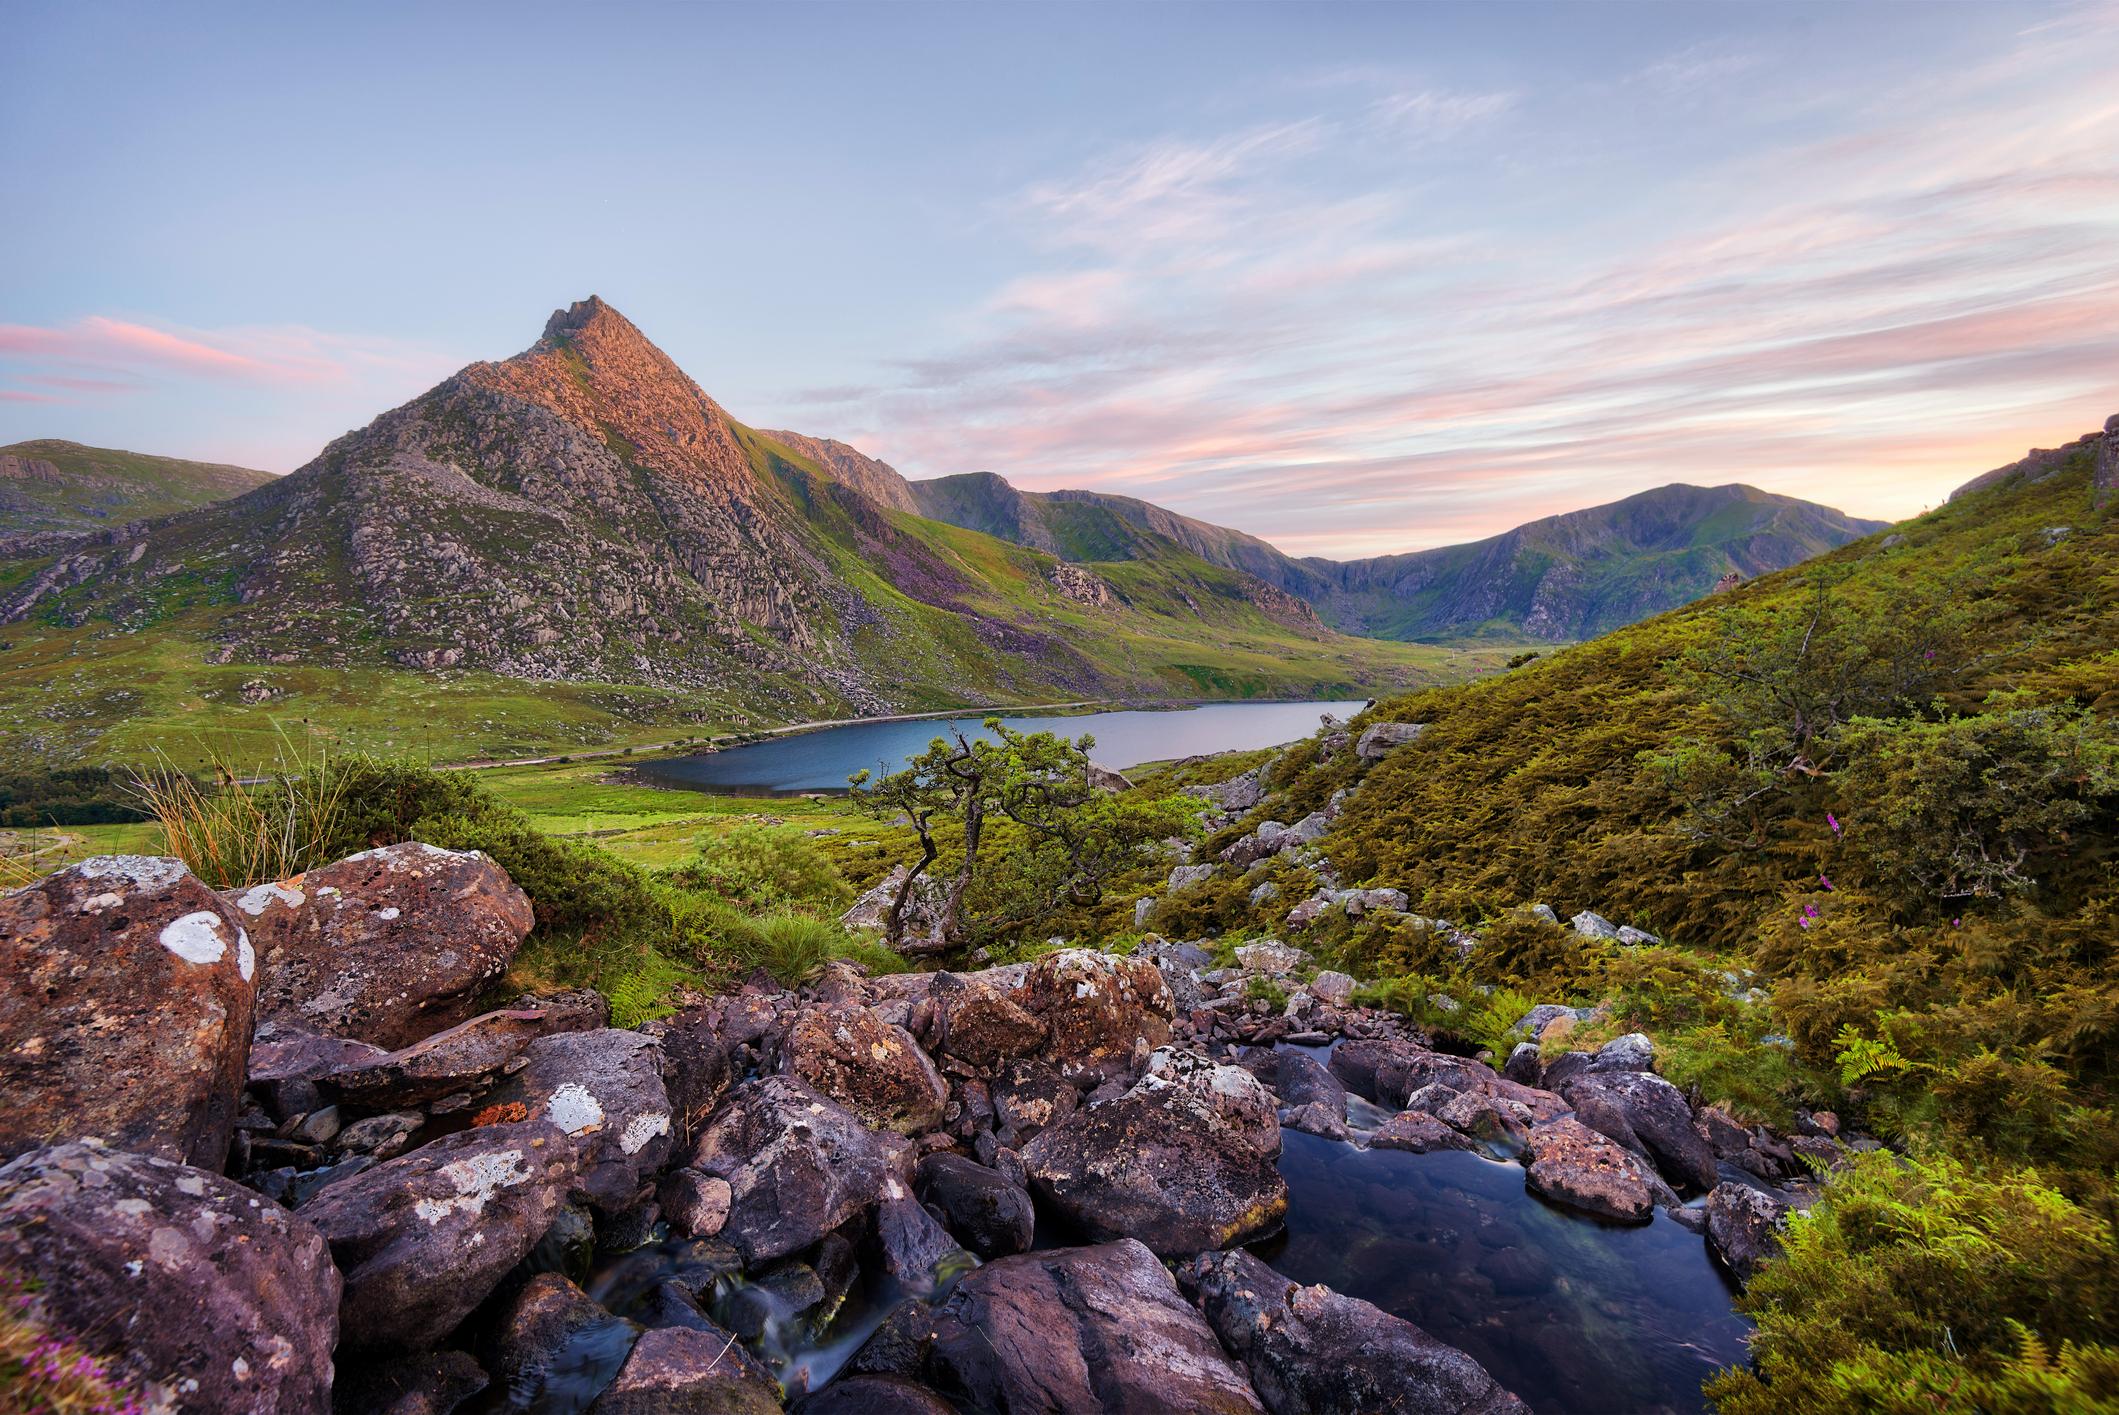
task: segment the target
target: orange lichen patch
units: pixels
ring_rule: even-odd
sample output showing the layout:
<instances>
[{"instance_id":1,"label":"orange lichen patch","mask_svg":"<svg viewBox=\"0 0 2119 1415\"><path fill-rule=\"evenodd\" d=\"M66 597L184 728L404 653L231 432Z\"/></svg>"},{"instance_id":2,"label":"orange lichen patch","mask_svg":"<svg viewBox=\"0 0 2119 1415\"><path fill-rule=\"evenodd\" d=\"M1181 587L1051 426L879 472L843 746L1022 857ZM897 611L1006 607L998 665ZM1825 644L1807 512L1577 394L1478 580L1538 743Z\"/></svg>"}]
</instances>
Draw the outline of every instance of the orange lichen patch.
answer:
<instances>
[{"instance_id":1,"label":"orange lichen patch","mask_svg":"<svg viewBox=\"0 0 2119 1415\"><path fill-rule=\"evenodd\" d=\"M476 1113L470 1122L473 1128L497 1124L515 1123L528 1120L531 1114L528 1106L521 1102L508 1102L487 1107Z\"/></svg>"}]
</instances>

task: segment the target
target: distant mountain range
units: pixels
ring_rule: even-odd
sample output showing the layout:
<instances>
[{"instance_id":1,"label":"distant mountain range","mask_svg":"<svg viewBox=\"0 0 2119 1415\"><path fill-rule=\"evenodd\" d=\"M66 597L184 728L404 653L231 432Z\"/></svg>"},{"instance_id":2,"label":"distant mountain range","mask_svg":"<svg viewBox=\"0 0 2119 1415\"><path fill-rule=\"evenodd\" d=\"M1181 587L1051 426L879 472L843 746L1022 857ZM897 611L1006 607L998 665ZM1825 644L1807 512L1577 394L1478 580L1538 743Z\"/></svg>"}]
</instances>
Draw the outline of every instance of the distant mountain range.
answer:
<instances>
[{"instance_id":1,"label":"distant mountain range","mask_svg":"<svg viewBox=\"0 0 2119 1415\"><path fill-rule=\"evenodd\" d=\"M273 480L272 474L245 468L90 447L52 438L0 446L0 544L29 535L72 534L187 510L239 495Z\"/></svg>"},{"instance_id":2,"label":"distant mountain range","mask_svg":"<svg viewBox=\"0 0 2119 1415\"><path fill-rule=\"evenodd\" d=\"M304 468L208 506L0 555L0 625L17 625L0 657L0 701L10 680L30 690L100 654L162 646L148 679L114 686L75 716L118 711L149 682L195 704L313 690L240 670L246 666L459 672L519 681L637 685L676 695L696 721L782 721L912 708L1101 697L1355 696L1435 677L1435 652L1332 633L1298 597L1162 540L1095 567L921 517L862 492L859 454L835 444L767 436L736 422L618 312L595 298L554 314L534 347L504 362L475 364L330 446ZM231 669L210 688L190 663Z\"/></svg>"}]
</instances>

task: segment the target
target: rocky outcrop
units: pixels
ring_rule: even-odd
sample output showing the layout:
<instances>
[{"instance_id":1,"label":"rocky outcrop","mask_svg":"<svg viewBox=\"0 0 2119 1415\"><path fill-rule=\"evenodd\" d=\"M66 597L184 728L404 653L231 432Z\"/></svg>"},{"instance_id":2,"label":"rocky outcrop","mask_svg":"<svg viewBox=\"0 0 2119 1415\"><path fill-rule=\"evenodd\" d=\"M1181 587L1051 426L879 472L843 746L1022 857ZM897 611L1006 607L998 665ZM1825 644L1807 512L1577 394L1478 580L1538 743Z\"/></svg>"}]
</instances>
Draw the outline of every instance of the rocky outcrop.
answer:
<instances>
[{"instance_id":1,"label":"rocky outcrop","mask_svg":"<svg viewBox=\"0 0 2119 1415\"><path fill-rule=\"evenodd\" d=\"M322 1238L311 1224L218 1175L167 1160L128 1154L88 1142L31 1150L0 1169L0 1267L27 1280L21 1311L40 1328L101 1358L110 1372L143 1395L148 1410L228 1412L232 1415L323 1415L330 1411L341 1282Z\"/></svg>"},{"instance_id":2,"label":"rocky outcrop","mask_svg":"<svg viewBox=\"0 0 2119 1415\"><path fill-rule=\"evenodd\" d=\"M95 1137L119 1148L219 1169L226 1160L247 1069L258 975L254 949L237 916L177 859L108 855L84 861L0 898L0 1158L50 1142Z\"/></svg>"},{"instance_id":3,"label":"rocky outcrop","mask_svg":"<svg viewBox=\"0 0 2119 1415\"><path fill-rule=\"evenodd\" d=\"M1399 747L1415 741L1426 729L1425 723L1378 722L1365 729L1355 743L1355 755L1365 761L1379 761Z\"/></svg>"},{"instance_id":4,"label":"rocky outcrop","mask_svg":"<svg viewBox=\"0 0 2119 1415\"><path fill-rule=\"evenodd\" d=\"M248 928L263 965L257 1008L261 1018L282 1019L312 1030L396 1049L467 1020L475 1013L478 993L505 971L534 922L529 899L498 866L481 854L408 843L365 852L288 880L231 893L227 896Z\"/></svg>"},{"instance_id":5,"label":"rocky outcrop","mask_svg":"<svg viewBox=\"0 0 2119 1415\"><path fill-rule=\"evenodd\" d=\"M1246 1368L1254 1389L1272 1415L1528 1415L1528 1409L1469 1356L1370 1303L1317 1286L1304 1287L1289 1281L1251 1254L1237 1251L1201 1254L1181 1270L1180 1279L1225 1346Z\"/></svg>"},{"instance_id":6,"label":"rocky outcrop","mask_svg":"<svg viewBox=\"0 0 2119 1415\"><path fill-rule=\"evenodd\" d=\"M897 1373L924 1380L959 1408L1022 1415L1032 1412L1089 1411L1190 1412L1194 1415L1232 1415L1263 1410L1244 1375L1231 1364L1210 1330L1148 1248L1128 1239L1096 1246L1029 1253L987 1264L965 1278L893 1356L910 1367Z\"/></svg>"},{"instance_id":7,"label":"rocky outcrop","mask_svg":"<svg viewBox=\"0 0 2119 1415\"><path fill-rule=\"evenodd\" d=\"M1651 1073L1612 1069L1588 1073L1565 1082L1560 1091L1583 1123L1649 1160L1665 1179L1682 1190L1705 1192L1717 1184L1716 1162L1711 1148L1694 1126L1691 1108L1676 1086Z\"/></svg>"},{"instance_id":8,"label":"rocky outcrop","mask_svg":"<svg viewBox=\"0 0 2119 1415\"><path fill-rule=\"evenodd\" d=\"M575 1176L574 1147L565 1132L546 1120L481 1127L451 1135L326 1188L301 1213L325 1237L346 1284L340 1319L343 1341L348 1348L426 1348L437 1343L471 1312L547 1231Z\"/></svg>"},{"instance_id":9,"label":"rocky outcrop","mask_svg":"<svg viewBox=\"0 0 2119 1415\"><path fill-rule=\"evenodd\" d=\"M701 1133L690 1166L729 1183L732 1197L723 1235L752 1266L804 1249L879 1199L891 1174L883 1147L855 1116L797 1080L769 1076L739 1085Z\"/></svg>"},{"instance_id":10,"label":"rocky outcrop","mask_svg":"<svg viewBox=\"0 0 2119 1415\"><path fill-rule=\"evenodd\" d=\"M484 1094L542 1036L602 1027L608 1019L608 1006L593 994L574 994L535 1004L488 1012L400 1050L388 1053L341 1039L311 1038L308 1045L315 1049L363 1047L365 1053L341 1049L341 1062L310 1073L324 1097L378 1111L424 1105L452 1096L474 1098ZM259 1069L253 1064L252 1081L260 1081Z\"/></svg>"},{"instance_id":11,"label":"rocky outcrop","mask_svg":"<svg viewBox=\"0 0 2119 1415\"><path fill-rule=\"evenodd\" d=\"M1016 1001L1047 1028L1044 1055L1069 1079L1108 1079L1133 1070L1148 1051L1166 1044L1175 1007L1160 972L1151 962L1079 949L1067 949L1039 958L1028 971Z\"/></svg>"},{"instance_id":12,"label":"rocky outcrop","mask_svg":"<svg viewBox=\"0 0 2119 1415\"><path fill-rule=\"evenodd\" d=\"M914 955L942 951L950 945L943 931L945 888L929 876L914 878L901 918L902 935L896 945L903 952ZM852 930L886 931L890 915L911 871L908 866L898 865L885 878L860 895L838 919L842 927Z\"/></svg>"},{"instance_id":13,"label":"rocky outcrop","mask_svg":"<svg viewBox=\"0 0 2119 1415\"><path fill-rule=\"evenodd\" d=\"M1282 1142L1271 1097L1251 1074L1187 1051L1155 1052L1142 1079L1121 1096L1098 1102L1039 1133L1023 1152L1023 1162L1036 1191L1086 1232L1100 1238L1135 1237L1161 1255L1180 1255L1223 1246L1266 1231L1285 1213L1288 1191L1275 1166Z\"/></svg>"}]
</instances>

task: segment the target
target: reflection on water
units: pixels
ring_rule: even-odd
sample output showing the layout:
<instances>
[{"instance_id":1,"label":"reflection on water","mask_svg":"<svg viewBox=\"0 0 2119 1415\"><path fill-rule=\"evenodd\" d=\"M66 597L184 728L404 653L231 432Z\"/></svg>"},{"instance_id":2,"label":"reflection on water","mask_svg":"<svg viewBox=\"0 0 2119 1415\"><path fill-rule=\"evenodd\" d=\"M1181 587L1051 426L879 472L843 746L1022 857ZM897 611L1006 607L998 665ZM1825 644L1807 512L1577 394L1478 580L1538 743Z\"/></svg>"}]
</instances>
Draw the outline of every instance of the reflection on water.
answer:
<instances>
[{"instance_id":1,"label":"reflection on water","mask_svg":"<svg viewBox=\"0 0 2119 1415\"><path fill-rule=\"evenodd\" d=\"M1289 1278L1363 1298L1467 1352L1542 1415L1703 1411L1700 1383L1712 1370L1743 1361L1749 1324L1731 1309L1731 1290L1699 1238L1660 1214L1646 1227L1620 1228L1566 1213L1525 1192L1523 1168L1461 1152L1368 1151L1286 1129L1281 1169L1291 1188L1286 1230L1254 1250Z\"/></svg>"},{"instance_id":2,"label":"reflection on water","mask_svg":"<svg viewBox=\"0 0 2119 1415\"><path fill-rule=\"evenodd\" d=\"M859 770L893 770L954 726L973 736L980 731L982 713L959 718L853 724L775 738L704 755L640 763L641 774L668 785L742 794L845 790L849 776ZM1315 732L1323 713L1346 719L1365 705L1357 701L1320 702L1208 704L1181 710L1157 711L1128 710L1053 717L1001 715L1008 727L1025 732L1050 731L1070 738L1089 733L1097 740L1092 759L1115 770L1155 760L1280 745Z\"/></svg>"}]
</instances>

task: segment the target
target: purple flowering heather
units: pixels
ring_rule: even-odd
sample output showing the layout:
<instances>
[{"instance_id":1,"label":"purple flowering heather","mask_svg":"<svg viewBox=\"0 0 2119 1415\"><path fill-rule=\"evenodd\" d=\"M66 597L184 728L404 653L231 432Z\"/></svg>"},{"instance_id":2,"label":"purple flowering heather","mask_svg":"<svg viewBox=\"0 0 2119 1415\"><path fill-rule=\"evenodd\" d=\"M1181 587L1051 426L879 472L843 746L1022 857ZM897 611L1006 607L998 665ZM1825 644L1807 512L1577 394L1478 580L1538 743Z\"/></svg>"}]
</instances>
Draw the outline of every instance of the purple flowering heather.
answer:
<instances>
[{"instance_id":1,"label":"purple flowering heather","mask_svg":"<svg viewBox=\"0 0 2119 1415\"><path fill-rule=\"evenodd\" d=\"M1842 826L1834 814L1828 811L1826 815L1826 818L1831 829L1835 835L1842 834Z\"/></svg>"}]
</instances>

